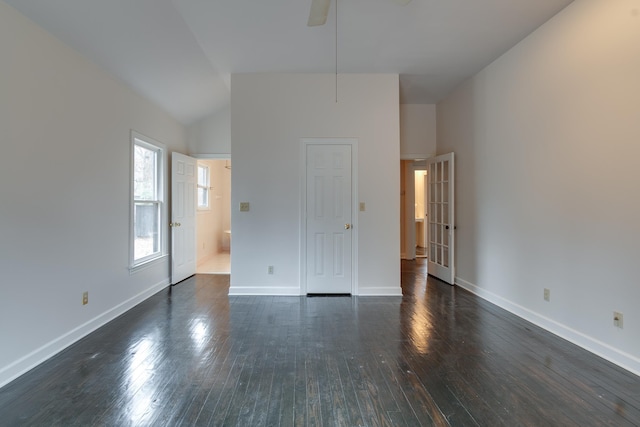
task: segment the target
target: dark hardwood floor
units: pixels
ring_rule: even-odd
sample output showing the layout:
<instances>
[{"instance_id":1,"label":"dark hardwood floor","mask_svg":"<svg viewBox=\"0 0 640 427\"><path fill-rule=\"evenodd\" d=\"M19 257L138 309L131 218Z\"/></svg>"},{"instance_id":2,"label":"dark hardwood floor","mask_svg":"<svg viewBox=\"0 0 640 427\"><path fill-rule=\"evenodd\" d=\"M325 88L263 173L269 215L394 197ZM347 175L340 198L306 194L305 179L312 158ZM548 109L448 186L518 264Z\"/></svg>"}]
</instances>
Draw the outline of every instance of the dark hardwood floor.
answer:
<instances>
[{"instance_id":1,"label":"dark hardwood floor","mask_svg":"<svg viewBox=\"0 0 640 427\"><path fill-rule=\"evenodd\" d=\"M640 425L640 378L486 302L461 289L425 276L425 260L402 261L403 297L228 297L228 276L196 276L172 288L159 293L0 390L0 426L163 426L188 425L237 426L588 426Z\"/></svg>"}]
</instances>

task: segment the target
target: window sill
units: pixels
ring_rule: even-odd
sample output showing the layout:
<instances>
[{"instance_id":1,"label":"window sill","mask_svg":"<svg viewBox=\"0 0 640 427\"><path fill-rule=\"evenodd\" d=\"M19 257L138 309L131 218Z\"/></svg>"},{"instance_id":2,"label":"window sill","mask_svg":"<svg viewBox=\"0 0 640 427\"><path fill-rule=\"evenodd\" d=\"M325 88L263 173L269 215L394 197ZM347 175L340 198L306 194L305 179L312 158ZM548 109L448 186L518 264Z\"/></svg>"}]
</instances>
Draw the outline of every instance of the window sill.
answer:
<instances>
[{"instance_id":1,"label":"window sill","mask_svg":"<svg viewBox=\"0 0 640 427\"><path fill-rule=\"evenodd\" d=\"M168 259L168 254L164 254L155 258L129 267L129 274L132 275L140 271L154 266Z\"/></svg>"}]
</instances>

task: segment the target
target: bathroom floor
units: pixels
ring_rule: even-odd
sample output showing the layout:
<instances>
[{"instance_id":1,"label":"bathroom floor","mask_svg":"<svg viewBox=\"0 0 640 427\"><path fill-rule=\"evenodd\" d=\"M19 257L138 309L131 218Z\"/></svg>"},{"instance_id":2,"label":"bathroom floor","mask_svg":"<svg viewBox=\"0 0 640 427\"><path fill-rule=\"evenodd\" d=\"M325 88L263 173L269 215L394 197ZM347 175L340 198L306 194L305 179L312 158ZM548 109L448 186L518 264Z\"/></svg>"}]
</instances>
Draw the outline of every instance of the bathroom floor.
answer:
<instances>
[{"instance_id":1,"label":"bathroom floor","mask_svg":"<svg viewBox=\"0 0 640 427\"><path fill-rule=\"evenodd\" d=\"M230 252L222 252L206 260L198 265L196 270L198 274L230 274Z\"/></svg>"}]
</instances>

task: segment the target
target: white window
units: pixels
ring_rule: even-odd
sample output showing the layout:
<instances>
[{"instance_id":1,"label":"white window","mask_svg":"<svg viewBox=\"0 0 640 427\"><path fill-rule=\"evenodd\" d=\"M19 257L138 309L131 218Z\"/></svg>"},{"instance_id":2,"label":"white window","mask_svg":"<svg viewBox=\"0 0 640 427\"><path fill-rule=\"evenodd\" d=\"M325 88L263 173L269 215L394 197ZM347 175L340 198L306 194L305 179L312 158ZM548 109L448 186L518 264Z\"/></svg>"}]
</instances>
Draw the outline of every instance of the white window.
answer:
<instances>
[{"instance_id":1,"label":"white window","mask_svg":"<svg viewBox=\"0 0 640 427\"><path fill-rule=\"evenodd\" d=\"M131 227L131 266L135 267L164 256L164 230L162 226L164 222L165 210L163 197L164 179L163 167L164 163L164 150L162 145L150 139L137 134L132 134L132 204Z\"/></svg>"},{"instance_id":2,"label":"white window","mask_svg":"<svg viewBox=\"0 0 640 427\"><path fill-rule=\"evenodd\" d=\"M209 200L210 178L210 174L209 167L202 165L198 165L198 174L197 191L198 209L209 209Z\"/></svg>"}]
</instances>

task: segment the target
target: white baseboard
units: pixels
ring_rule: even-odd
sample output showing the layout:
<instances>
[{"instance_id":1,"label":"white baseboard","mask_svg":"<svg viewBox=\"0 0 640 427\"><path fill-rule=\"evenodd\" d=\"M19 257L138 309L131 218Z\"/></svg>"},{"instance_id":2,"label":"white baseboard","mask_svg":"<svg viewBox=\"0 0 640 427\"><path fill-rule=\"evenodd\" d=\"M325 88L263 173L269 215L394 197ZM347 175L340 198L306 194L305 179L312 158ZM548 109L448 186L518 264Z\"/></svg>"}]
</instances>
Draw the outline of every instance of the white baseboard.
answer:
<instances>
[{"instance_id":1,"label":"white baseboard","mask_svg":"<svg viewBox=\"0 0 640 427\"><path fill-rule=\"evenodd\" d=\"M456 276L455 283L459 286L488 301L566 340L631 372L636 375L640 375L640 359L600 341L583 333L542 315L522 306L481 288Z\"/></svg>"},{"instance_id":2,"label":"white baseboard","mask_svg":"<svg viewBox=\"0 0 640 427\"><path fill-rule=\"evenodd\" d=\"M229 296L301 296L300 288L296 287L252 287L232 286L229 290ZM360 286L358 290L358 296L402 296L402 290L400 286L396 287L364 287Z\"/></svg>"},{"instance_id":3,"label":"white baseboard","mask_svg":"<svg viewBox=\"0 0 640 427\"><path fill-rule=\"evenodd\" d=\"M394 287L367 287L359 286L358 291L358 296L402 296L402 290L400 286Z\"/></svg>"},{"instance_id":4,"label":"white baseboard","mask_svg":"<svg viewBox=\"0 0 640 427\"><path fill-rule=\"evenodd\" d=\"M0 387L4 386L15 379L58 353L92 332L109 322L168 286L170 282L168 278L159 283L138 294L98 316L77 327L44 345L0 370Z\"/></svg>"},{"instance_id":5,"label":"white baseboard","mask_svg":"<svg viewBox=\"0 0 640 427\"><path fill-rule=\"evenodd\" d=\"M300 296L300 287L253 287L231 286L229 289L229 296Z\"/></svg>"}]
</instances>

